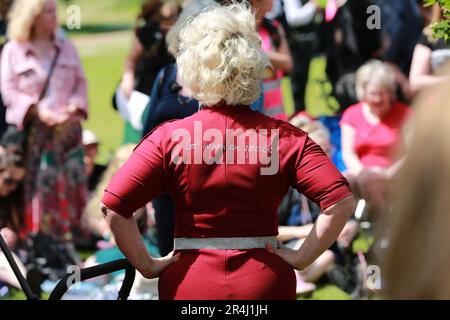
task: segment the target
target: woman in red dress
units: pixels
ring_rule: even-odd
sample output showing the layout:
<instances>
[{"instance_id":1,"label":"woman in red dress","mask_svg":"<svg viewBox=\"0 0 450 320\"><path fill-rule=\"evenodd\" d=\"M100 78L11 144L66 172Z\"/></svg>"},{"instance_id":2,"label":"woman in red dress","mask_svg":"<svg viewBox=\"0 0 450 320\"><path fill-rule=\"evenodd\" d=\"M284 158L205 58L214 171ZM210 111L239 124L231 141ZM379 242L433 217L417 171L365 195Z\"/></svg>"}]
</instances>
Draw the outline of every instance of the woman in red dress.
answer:
<instances>
[{"instance_id":1,"label":"woman in red dress","mask_svg":"<svg viewBox=\"0 0 450 320\"><path fill-rule=\"evenodd\" d=\"M133 265L147 278L159 277L159 293L161 299L296 299L294 268L302 270L327 249L336 239L354 208L354 200L347 182L317 145L308 138L307 134L285 122L271 118L250 109L249 105L259 97L260 87L268 61L261 48L261 41L255 29L255 19L250 9L242 4L206 10L185 26L180 35L180 52L177 58L178 69L185 84L189 86L203 106L199 112L185 119L168 122L158 127L143 139L131 157L113 178L102 199L102 209L110 225L118 245ZM132 214L162 192L169 192L175 204L175 234L174 253L162 258L153 258L146 252ZM319 204L323 211L310 235L299 250L277 248L277 207L291 185Z\"/></svg>"}]
</instances>

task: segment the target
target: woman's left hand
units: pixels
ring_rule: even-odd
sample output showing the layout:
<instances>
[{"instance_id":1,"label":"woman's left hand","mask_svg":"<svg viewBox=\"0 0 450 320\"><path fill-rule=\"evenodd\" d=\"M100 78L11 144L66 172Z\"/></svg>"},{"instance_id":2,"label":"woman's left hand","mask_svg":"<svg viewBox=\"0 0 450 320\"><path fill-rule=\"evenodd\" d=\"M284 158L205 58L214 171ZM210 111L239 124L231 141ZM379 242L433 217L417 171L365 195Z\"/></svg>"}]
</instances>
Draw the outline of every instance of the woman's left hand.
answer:
<instances>
[{"instance_id":1,"label":"woman's left hand","mask_svg":"<svg viewBox=\"0 0 450 320\"><path fill-rule=\"evenodd\" d=\"M166 268L180 259L180 255L178 252L175 256L173 250L172 252L167 255L167 256L159 258L151 258L151 262L150 262L148 267L143 270L138 270L145 278L150 279L158 277L160 273L166 269Z\"/></svg>"},{"instance_id":2,"label":"woman's left hand","mask_svg":"<svg viewBox=\"0 0 450 320\"><path fill-rule=\"evenodd\" d=\"M5 241L5 242L10 249L14 249L18 240L18 237L16 233L9 228L7 227L0 229L0 232L3 237Z\"/></svg>"},{"instance_id":3,"label":"woman's left hand","mask_svg":"<svg viewBox=\"0 0 450 320\"><path fill-rule=\"evenodd\" d=\"M300 259L298 251L286 248L274 248L271 244L267 244L265 249L269 252L277 255L294 268L301 271L302 270L306 268L306 267Z\"/></svg>"}]
</instances>

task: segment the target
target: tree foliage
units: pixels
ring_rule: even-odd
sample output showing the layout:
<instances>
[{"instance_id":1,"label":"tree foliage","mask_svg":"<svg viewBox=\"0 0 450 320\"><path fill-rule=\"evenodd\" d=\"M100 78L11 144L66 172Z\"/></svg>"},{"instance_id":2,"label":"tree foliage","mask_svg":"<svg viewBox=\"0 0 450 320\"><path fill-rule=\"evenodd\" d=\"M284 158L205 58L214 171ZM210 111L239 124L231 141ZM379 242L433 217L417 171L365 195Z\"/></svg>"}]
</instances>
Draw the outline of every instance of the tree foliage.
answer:
<instances>
[{"instance_id":1,"label":"tree foliage","mask_svg":"<svg viewBox=\"0 0 450 320\"><path fill-rule=\"evenodd\" d=\"M443 14L443 19L440 21L433 23L432 27L434 34L435 38L441 38L445 39L446 42L449 42L450 38L450 0L425 0L426 6L430 6L436 4L436 3L442 8Z\"/></svg>"}]
</instances>

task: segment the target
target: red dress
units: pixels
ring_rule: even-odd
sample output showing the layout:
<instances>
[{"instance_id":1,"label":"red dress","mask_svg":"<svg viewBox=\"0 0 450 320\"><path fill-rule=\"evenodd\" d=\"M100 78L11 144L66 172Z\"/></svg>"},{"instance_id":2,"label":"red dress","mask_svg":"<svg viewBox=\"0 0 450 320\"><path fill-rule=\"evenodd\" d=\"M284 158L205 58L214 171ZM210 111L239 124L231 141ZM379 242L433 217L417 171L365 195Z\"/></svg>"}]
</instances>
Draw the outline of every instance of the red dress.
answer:
<instances>
[{"instance_id":1,"label":"red dress","mask_svg":"<svg viewBox=\"0 0 450 320\"><path fill-rule=\"evenodd\" d=\"M186 238L276 236L278 225L277 210L290 185L319 204L323 210L351 194L348 184L321 149L304 132L285 122L268 117L245 106L216 106L204 109L185 119L168 122L158 127L143 139L131 157L115 175L107 188L102 201L108 208L127 217L162 192L169 192L175 204L175 237ZM159 287L160 299L295 299L296 280L293 268L279 258L263 249L237 250L220 250L203 249L181 251L181 259L160 274ZM198 157L199 145L206 153L215 147L224 152L210 153L219 160L213 163ZM273 133L267 142L259 136L256 149L252 144L252 129L262 135L268 132ZM239 133L250 132L245 140L228 140L227 132ZM262 160L255 163L252 152L273 156L269 164ZM270 175L261 174L261 169L271 166L278 169ZM191 140L180 139L180 130L189 136ZM186 156L184 161L174 161L174 155ZM181 140L186 142L180 152L178 148ZM223 133L223 138L213 134L218 131ZM243 150L243 159L238 155ZM279 137L277 145L276 131ZM278 165L272 165L278 160Z\"/></svg>"}]
</instances>

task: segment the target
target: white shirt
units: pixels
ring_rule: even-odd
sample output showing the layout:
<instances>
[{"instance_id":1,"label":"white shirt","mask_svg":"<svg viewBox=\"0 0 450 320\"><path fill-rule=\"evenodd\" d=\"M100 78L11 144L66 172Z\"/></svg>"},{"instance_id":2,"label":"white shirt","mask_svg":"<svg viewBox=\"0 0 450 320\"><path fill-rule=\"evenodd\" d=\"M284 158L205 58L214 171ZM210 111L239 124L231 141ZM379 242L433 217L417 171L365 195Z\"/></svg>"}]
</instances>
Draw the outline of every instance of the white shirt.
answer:
<instances>
[{"instance_id":1,"label":"white shirt","mask_svg":"<svg viewBox=\"0 0 450 320\"><path fill-rule=\"evenodd\" d=\"M274 0L272 10L265 15L266 17L270 19L274 19L281 15L283 10L282 5L282 0Z\"/></svg>"},{"instance_id":2,"label":"white shirt","mask_svg":"<svg viewBox=\"0 0 450 320\"><path fill-rule=\"evenodd\" d=\"M315 16L316 10L316 6L311 2L306 3L308 4L303 5L301 0L284 0L284 8L286 19L289 25L293 27L299 27L307 25L312 22Z\"/></svg>"}]
</instances>

